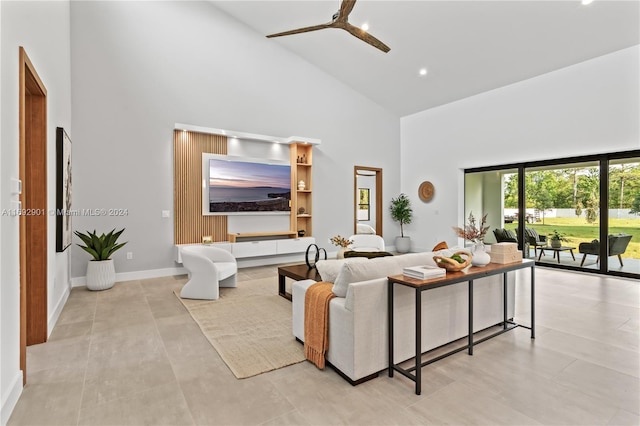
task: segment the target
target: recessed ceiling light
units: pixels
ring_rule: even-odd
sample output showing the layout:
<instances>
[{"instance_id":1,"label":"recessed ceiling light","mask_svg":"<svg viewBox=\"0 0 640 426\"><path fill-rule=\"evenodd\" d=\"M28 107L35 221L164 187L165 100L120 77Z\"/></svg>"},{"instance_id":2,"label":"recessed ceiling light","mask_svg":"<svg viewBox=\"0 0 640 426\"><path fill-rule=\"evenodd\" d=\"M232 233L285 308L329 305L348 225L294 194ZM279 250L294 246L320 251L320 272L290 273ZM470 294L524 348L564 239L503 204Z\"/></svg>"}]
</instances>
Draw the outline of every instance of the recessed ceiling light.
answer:
<instances>
[{"instance_id":1,"label":"recessed ceiling light","mask_svg":"<svg viewBox=\"0 0 640 426\"><path fill-rule=\"evenodd\" d=\"M419 71L419 75L422 76L426 76L427 74L427 69L425 68L421 68Z\"/></svg>"},{"instance_id":2,"label":"recessed ceiling light","mask_svg":"<svg viewBox=\"0 0 640 426\"><path fill-rule=\"evenodd\" d=\"M584 5L588 5L592 3L594 1L592 0L583 0L580 2Z\"/></svg>"},{"instance_id":3,"label":"recessed ceiling light","mask_svg":"<svg viewBox=\"0 0 640 426\"><path fill-rule=\"evenodd\" d=\"M366 22L362 24L361 29L364 31L368 31L369 27L368 22L367 24Z\"/></svg>"}]
</instances>

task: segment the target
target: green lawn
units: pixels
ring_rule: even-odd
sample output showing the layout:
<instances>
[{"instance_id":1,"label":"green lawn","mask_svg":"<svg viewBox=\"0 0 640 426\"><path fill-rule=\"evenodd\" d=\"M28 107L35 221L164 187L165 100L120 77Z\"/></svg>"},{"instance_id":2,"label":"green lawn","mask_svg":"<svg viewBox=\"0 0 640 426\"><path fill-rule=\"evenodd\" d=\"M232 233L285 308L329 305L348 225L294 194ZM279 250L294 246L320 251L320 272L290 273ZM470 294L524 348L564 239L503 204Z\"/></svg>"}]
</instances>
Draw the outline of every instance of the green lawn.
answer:
<instances>
[{"instance_id":1,"label":"green lawn","mask_svg":"<svg viewBox=\"0 0 640 426\"><path fill-rule=\"evenodd\" d=\"M589 242L595 239L599 239L599 223L592 224L588 224L584 218L545 218L545 225L540 222L533 224L527 224L526 226L534 229L541 235L549 235L555 230L566 236L568 240L562 244L566 245L578 247L579 243L584 242ZM640 259L640 218L636 219L610 219L609 228L609 234L625 233L633 235L628 247L622 257ZM518 223L514 222L510 224L505 224L505 229L517 230Z\"/></svg>"}]
</instances>

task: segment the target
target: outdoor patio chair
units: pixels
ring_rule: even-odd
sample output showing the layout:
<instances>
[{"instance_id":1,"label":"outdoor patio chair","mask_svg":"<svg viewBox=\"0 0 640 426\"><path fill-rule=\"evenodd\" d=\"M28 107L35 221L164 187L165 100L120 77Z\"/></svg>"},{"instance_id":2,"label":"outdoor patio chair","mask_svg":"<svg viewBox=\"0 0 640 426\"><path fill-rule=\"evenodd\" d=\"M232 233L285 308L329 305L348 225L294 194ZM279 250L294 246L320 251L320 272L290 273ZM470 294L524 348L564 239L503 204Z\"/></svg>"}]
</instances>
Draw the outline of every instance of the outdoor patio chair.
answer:
<instances>
[{"instance_id":1,"label":"outdoor patio chair","mask_svg":"<svg viewBox=\"0 0 640 426\"><path fill-rule=\"evenodd\" d=\"M537 258L537 247L547 247L547 241L546 236L537 234L539 233L536 230L532 228L525 227L525 237L529 244L529 245L534 247L534 254Z\"/></svg>"},{"instance_id":2,"label":"outdoor patio chair","mask_svg":"<svg viewBox=\"0 0 640 426\"><path fill-rule=\"evenodd\" d=\"M493 230L493 232L497 243L506 242L511 242L516 243L518 242L516 234L513 231L502 228L497 228Z\"/></svg>"},{"instance_id":3,"label":"outdoor patio chair","mask_svg":"<svg viewBox=\"0 0 640 426\"><path fill-rule=\"evenodd\" d=\"M616 256L617 254L621 266L624 266L621 256L625 251L633 235L623 234L608 235L608 256ZM587 243L584 242L579 244L579 252L583 254L583 256L580 267L582 267L588 254L597 255L597 262L599 261L600 247L600 243L597 239Z\"/></svg>"}]
</instances>

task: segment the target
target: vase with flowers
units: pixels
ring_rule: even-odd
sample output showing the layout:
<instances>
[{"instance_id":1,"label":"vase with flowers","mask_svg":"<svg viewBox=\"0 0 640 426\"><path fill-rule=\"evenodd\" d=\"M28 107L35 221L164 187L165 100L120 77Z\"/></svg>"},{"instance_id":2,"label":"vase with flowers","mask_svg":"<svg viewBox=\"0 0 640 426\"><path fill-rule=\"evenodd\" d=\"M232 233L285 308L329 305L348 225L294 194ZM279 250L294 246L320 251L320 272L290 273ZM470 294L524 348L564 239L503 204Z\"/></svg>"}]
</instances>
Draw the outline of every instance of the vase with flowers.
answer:
<instances>
[{"instance_id":1,"label":"vase with flowers","mask_svg":"<svg viewBox=\"0 0 640 426\"><path fill-rule=\"evenodd\" d=\"M473 243L472 252L472 265L477 266L485 266L490 263L491 259L484 246L484 238L490 226L486 225L487 217L487 213L483 216L479 225L472 212L470 212L467 222L464 226L464 228L456 227L452 227L458 236Z\"/></svg>"},{"instance_id":2,"label":"vase with flowers","mask_svg":"<svg viewBox=\"0 0 640 426\"><path fill-rule=\"evenodd\" d=\"M337 258L342 259L340 258L344 258L344 252L350 249L347 247L352 244L353 244L353 241L338 235L335 236L330 238L330 242L334 245L340 248L337 254Z\"/></svg>"}]
</instances>

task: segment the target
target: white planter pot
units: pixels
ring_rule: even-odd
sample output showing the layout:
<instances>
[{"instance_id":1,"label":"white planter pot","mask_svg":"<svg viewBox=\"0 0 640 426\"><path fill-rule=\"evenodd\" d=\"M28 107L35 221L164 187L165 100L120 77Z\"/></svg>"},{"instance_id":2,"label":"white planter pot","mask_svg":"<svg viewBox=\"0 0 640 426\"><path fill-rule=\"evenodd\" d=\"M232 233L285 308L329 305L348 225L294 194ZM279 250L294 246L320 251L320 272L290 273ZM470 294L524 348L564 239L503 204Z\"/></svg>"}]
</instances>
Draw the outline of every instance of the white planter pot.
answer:
<instances>
[{"instance_id":1,"label":"white planter pot","mask_svg":"<svg viewBox=\"0 0 640 426\"><path fill-rule=\"evenodd\" d=\"M116 279L113 259L98 261L90 261L88 262L86 278L86 287L90 290L105 290L111 288L115 283Z\"/></svg>"},{"instance_id":2,"label":"white planter pot","mask_svg":"<svg viewBox=\"0 0 640 426\"><path fill-rule=\"evenodd\" d=\"M400 253L407 253L410 251L411 247L411 242L410 237L400 237L400 236L395 238L395 247L397 252Z\"/></svg>"}]
</instances>

